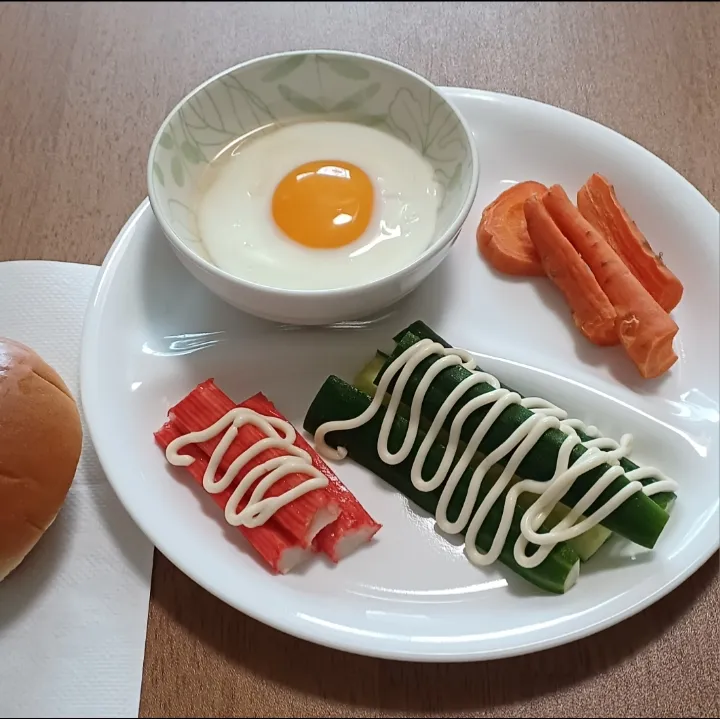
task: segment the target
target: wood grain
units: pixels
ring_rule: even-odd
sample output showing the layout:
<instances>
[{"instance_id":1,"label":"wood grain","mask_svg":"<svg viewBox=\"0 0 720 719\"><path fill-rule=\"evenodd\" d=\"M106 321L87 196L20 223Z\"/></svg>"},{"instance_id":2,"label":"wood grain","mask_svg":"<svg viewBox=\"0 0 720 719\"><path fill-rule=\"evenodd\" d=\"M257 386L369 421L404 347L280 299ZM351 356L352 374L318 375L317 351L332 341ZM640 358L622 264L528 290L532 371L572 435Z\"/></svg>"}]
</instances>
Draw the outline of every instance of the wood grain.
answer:
<instances>
[{"instance_id":1,"label":"wood grain","mask_svg":"<svg viewBox=\"0 0 720 719\"><path fill-rule=\"evenodd\" d=\"M538 99L590 117L634 139L671 164L716 205L720 205L720 52L720 6L716 3L2 3L0 13L0 259L40 258L100 263L120 227L145 194L145 161L151 138L169 109L189 90L216 71L254 56L280 50L320 47L359 50L400 62L440 84L485 88ZM286 637L234 612L206 593L158 555L155 565L141 708L142 716L385 716L408 715L518 716L717 716L720 712L720 606L717 555L675 593L633 619L589 639L532 657L466 666L415 665L372 660L341 654Z\"/></svg>"}]
</instances>

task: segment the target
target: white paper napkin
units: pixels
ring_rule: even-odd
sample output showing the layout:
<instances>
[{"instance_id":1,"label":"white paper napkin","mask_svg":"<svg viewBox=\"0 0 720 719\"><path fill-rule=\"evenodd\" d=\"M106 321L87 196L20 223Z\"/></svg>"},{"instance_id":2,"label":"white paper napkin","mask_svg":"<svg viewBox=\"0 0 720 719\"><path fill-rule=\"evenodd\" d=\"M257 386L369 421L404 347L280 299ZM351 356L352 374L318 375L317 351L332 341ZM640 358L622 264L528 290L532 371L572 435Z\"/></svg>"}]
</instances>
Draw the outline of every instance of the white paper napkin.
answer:
<instances>
[{"instance_id":1,"label":"white paper napkin","mask_svg":"<svg viewBox=\"0 0 720 719\"><path fill-rule=\"evenodd\" d=\"M0 717L137 717L138 713L148 611L153 548L124 510L102 472L86 431L84 447L75 479L62 512L22 565L0 584ZM78 399L78 373L81 331L86 305L97 275L98 267L54 262L0 262L0 334L28 344L58 371Z\"/></svg>"}]
</instances>

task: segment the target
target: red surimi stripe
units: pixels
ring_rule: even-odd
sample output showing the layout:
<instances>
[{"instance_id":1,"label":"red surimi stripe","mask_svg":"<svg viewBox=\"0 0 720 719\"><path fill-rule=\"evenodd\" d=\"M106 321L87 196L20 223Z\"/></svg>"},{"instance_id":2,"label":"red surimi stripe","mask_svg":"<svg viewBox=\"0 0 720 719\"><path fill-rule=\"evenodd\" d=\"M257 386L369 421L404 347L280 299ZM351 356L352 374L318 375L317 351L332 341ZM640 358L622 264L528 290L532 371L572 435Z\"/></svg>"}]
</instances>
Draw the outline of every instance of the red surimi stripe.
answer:
<instances>
[{"instance_id":1,"label":"red surimi stripe","mask_svg":"<svg viewBox=\"0 0 720 719\"><path fill-rule=\"evenodd\" d=\"M241 526L237 527L250 544L274 571L277 572L291 568L291 564L284 556L286 551L297 548L298 544L279 527L270 522L260 526L252 528ZM195 445L188 445L182 449L182 453L191 456L195 461L186 468L195 481L202 486L203 482L203 477L208 465L208 457ZM154 436L158 444L164 449L175 439L185 434L171 422L167 422ZM219 493L211 495L216 504L224 511L226 505L232 493L233 487L229 488ZM241 502L241 507L245 506L248 502Z\"/></svg>"},{"instance_id":2,"label":"red surimi stripe","mask_svg":"<svg viewBox=\"0 0 720 719\"><path fill-rule=\"evenodd\" d=\"M298 431L295 444L309 453L312 458L313 465L330 479L326 490L340 506L340 517L320 531L315 538L313 546L316 550L325 553L332 561L337 563L341 557L337 551L339 542L359 532L364 532L368 541L380 530L382 525L376 522L356 498L339 479L330 468ZM288 421L264 394L258 393L240 405L267 416L271 416Z\"/></svg>"},{"instance_id":3,"label":"red surimi stripe","mask_svg":"<svg viewBox=\"0 0 720 719\"><path fill-rule=\"evenodd\" d=\"M340 507L335 495L322 489L311 491L276 511L272 518L283 530L303 547L310 547L316 534L339 515ZM202 430L213 424L237 405L221 391L211 379L200 384L189 395L170 410L169 417L185 433ZM239 455L266 436L254 425L244 425L239 428L238 435L220 462L220 471L224 472ZM267 491L266 496L278 496L306 480L308 475L294 473L280 479ZM238 480L253 468L273 457L285 455L281 450L268 449L249 462L238 476ZM222 439L222 433L215 438L196 445L209 457ZM238 406L246 407L244 403Z\"/></svg>"}]
</instances>

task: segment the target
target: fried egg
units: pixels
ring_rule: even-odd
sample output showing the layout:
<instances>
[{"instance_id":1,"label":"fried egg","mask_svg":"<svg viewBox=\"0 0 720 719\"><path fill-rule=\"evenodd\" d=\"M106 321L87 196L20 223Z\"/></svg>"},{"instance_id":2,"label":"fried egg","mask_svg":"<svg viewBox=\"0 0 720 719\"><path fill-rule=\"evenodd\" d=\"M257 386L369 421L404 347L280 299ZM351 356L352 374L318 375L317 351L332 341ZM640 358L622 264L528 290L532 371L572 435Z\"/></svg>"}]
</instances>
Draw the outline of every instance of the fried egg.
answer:
<instances>
[{"instance_id":1,"label":"fried egg","mask_svg":"<svg viewBox=\"0 0 720 719\"><path fill-rule=\"evenodd\" d=\"M212 163L197 206L198 227L206 250L214 265L237 277L269 287L296 290L319 290L357 286L386 276L408 265L428 247L433 239L441 191L433 178L433 167L411 147L381 130L345 122L304 122L276 129L237 143Z\"/></svg>"}]
</instances>

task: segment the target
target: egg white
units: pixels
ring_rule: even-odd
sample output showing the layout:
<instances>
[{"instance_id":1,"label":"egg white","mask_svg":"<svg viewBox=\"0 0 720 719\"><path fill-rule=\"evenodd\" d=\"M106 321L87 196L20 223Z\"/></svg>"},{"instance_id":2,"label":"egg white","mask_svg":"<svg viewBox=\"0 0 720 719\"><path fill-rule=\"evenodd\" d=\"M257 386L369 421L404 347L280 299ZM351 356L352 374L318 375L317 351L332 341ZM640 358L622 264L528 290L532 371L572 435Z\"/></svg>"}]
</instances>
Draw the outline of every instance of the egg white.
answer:
<instances>
[{"instance_id":1,"label":"egg white","mask_svg":"<svg viewBox=\"0 0 720 719\"><path fill-rule=\"evenodd\" d=\"M345 122L303 122L274 130L236 145L212 164L205 189L200 196L197 209L198 225L203 243L211 259L218 267L239 278L275 288L303 290L332 289L359 285L388 275L409 264L428 247L433 237L441 191L434 181L432 166L413 149L391 135L376 129ZM374 208L368 228L358 240L341 248L313 249L294 242L277 227L272 217L271 204L275 188L285 175L304 163L317 160L343 160L359 167L367 174L374 186Z\"/></svg>"}]
</instances>

